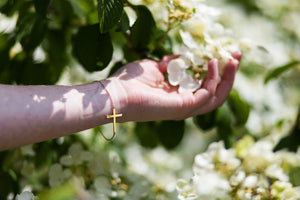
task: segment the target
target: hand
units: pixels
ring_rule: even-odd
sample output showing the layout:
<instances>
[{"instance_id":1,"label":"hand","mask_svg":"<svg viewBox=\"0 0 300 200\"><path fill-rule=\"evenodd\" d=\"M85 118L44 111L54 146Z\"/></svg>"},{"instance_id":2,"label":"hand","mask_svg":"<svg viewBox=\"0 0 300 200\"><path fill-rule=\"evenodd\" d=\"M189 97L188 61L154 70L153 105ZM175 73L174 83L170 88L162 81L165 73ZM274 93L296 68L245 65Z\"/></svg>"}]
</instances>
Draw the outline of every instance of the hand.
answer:
<instances>
[{"instance_id":1,"label":"hand","mask_svg":"<svg viewBox=\"0 0 300 200\"><path fill-rule=\"evenodd\" d=\"M122 87L122 89L119 95L113 97L113 101L118 101L118 105L122 105L119 110L123 113L123 117L118 121L143 121L166 120L179 120L209 112L215 109L223 104L232 88L234 82L235 74L238 68L241 55L240 51L233 54L234 59L227 63L221 82L218 85L218 62L215 58L209 62L208 69L208 73L199 89L195 92L177 93L178 87L171 86L165 79L164 75L166 72L167 65L170 60L176 58L175 56L167 56L162 61L158 62L151 60L143 60L134 62L126 65L116 72L113 76L106 80L115 81Z\"/></svg>"}]
</instances>

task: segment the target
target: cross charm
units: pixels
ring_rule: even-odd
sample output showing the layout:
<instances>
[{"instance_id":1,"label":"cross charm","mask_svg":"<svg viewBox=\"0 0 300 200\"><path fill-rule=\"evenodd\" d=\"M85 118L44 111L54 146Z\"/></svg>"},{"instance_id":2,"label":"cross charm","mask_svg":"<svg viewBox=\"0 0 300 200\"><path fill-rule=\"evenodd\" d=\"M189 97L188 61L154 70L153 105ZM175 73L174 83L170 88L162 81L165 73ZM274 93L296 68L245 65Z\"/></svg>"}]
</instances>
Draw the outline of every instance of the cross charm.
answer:
<instances>
[{"instance_id":1,"label":"cross charm","mask_svg":"<svg viewBox=\"0 0 300 200\"><path fill-rule=\"evenodd\" d=\"M122 117L122 114L116 114L115 109L114 107L113 109L113 113L114 114L110 115L105 116L108 118L106 119L113 118L113 130L115 136L116 133L116 118L118 117Z\"/></svg>"}]
</instances>

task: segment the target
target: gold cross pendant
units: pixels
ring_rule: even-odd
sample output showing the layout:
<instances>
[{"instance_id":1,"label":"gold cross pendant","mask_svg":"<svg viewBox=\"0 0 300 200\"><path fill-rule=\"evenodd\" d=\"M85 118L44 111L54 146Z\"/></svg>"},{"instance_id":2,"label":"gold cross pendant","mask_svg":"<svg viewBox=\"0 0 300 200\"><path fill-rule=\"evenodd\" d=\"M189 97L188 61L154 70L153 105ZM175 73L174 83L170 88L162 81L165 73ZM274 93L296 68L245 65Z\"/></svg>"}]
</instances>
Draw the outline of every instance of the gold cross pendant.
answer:
<instances>
[{"instance_id":1,"label":"gold cross pendant","mask_svg":"<svg viewBox=\"0 0 300 200\"><path fill-rule=\"evenodd\" d=\"M116 133L116 118L118 117L122 117L122 114L116 114L115 108L113 108L113 114L111 115L107 115L106 117L107 119L112 118L113 118L113 136L109 139L105 137L106 140L111 141L114 137Z\"/></svg>"}]
</instances>

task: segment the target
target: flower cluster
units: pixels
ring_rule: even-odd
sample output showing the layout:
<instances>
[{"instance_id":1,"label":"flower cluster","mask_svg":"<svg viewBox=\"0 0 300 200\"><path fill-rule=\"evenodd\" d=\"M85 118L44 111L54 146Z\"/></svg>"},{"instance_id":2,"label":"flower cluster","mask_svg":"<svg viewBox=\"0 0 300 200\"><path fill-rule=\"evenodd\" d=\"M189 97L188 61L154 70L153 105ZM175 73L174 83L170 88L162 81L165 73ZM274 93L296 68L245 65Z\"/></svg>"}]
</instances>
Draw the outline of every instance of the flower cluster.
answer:
<instances>
[{"instance_id":1,"label":"flower cluster","mask_svg":"<svg viewBox=\"0 0 300 200\"><path fill-rule=\"evenodd\" d=\"M20 194L16 196L16 200L37 200L38 198L34 196L31 192L27 191L25 191Z\"/></svg>"},{"instance_id":2,"label":"flower cluster","mask_svg":"<svg viewBox=\"0 0 300 200\"><path fill-rule=\"evenodd\" d=\"M210 200L223 199L254 199L258 200L277 199L284 199L295 200L300 198L300 192L299 188L293 187L288 175L291 170L300 166L300 161L296 154L283 151L275 152L272 151L274 144L269 140L263 140L256 142L251 136L246 136L236 143L235 148L225 149L223 142L217 142L210 144L207 151L201 154L195 156L193 169L194 175L189 182L182 179L178 180L177 189L179 193L178 197L180 200L203 199Z\"/></svg>"},{"instance_id":3,"label":"flower cluster","mask_svg":"<svg viewBox=\"0 0 300 200\"><path fill-rule=\"evenodd\" d=\"M219 69L219 75L222 76L225 67L229 60L234 58L230 55L234 52L239 50L239 42L233 39L233 37L229 30L225 29L226 28L217 21L221 11L213 7L210 7L201 2L191 1L177 1L169 1L170 8L171 20L175 17L173 13L177 13L178 20L182 22L179 27L179 28L175 30L180 36L183 41L174 47L174 53L182 56L175 61L169 63L168 67L169 79L170 84L174 86L179 85L179 92L181 93L187 91L193 92L200 87L202 81L200 81L207 70L208 62L213 58L218 59ZM183 8L188 11L189 16L183 17L180 14Z\"/></svg>"},{"instance_id":4,"label":"flower cluster","mask_svg":"<svg viewBox=\"0 0 300 200\"><path fill-rule=\"evenodd\" d=\"M138 199L145 198L152 195L152 185L148 180L142 177L126 172L119 156L115 151L100 151L96 153L84 150L81 144L75 143L70 146L68 153L60 158L60 163L56 163L51 166L49 172L49 185L54 188L59 187L68 182L76 183L77 182L83 182L75 185L79 197L81 192L93 199L108 199L113 198L124 199L128 198L133 199Z\"/></svg>"},{"instance_id":5,"label":"flower cluster","mask_svg":"<svg viewBox=\"0 0 300 200\"><path fill-rule=\"evenodd\" d=\"M179 91L180 93L188 91L192 92L199 88L201 84L201 80L206 74L208 63L213 58L218 59L219 63L219 74L222 76L226 63L232 58L231 53L238 51L244 46L248 49L249 45L241 40L236 40L230 30L225 28L220 22L219 17L221 13L220 9L206 5L204 0L162 0L158 1L146 0L132 0L129 2L136 4L143 4L149 7L160 27L164 27L167 34L173 39L173 53L182 56L177 60L170 63L168 68L169 80L170 84L174 86L179 86ZM129 14L129 18L134 18ZM177 39L179 35L180 40Z\"/></svg>"}]
</instances>

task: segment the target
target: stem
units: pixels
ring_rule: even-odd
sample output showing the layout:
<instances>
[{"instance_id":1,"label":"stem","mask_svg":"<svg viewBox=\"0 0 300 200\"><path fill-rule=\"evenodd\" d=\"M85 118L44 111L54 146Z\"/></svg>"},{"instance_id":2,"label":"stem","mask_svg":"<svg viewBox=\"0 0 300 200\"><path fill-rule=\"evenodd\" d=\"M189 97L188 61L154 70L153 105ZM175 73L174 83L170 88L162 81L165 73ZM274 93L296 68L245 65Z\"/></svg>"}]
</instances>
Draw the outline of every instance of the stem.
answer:
<instances>
[{"instance_id":1,"label":"stem","mask_svg":"<svg viewBox=\"0 0 300 200\"><path fill-rule=\"evenodd\" d=\"M158 41L158 44L157 42L154 48L154 51L158 49L166 39L168 35L168 34L173 27L172 26L170 20L171 22L170 16L170 12L169 10L168 16L167 29L165 33L162 38Z\"/></svg>"},{"instance_id":2,"label":"stem","mask_svg":"<svg viewBox=\"0 0 300 200\"><path fill-rule=\"evenodd\" d=\"M168 34L171 29L168 29L161 39L160 39L156 45L155 44L154 50L157 50L162 44L166 39L168 35Z\"/></svg>"}]
</instances>

